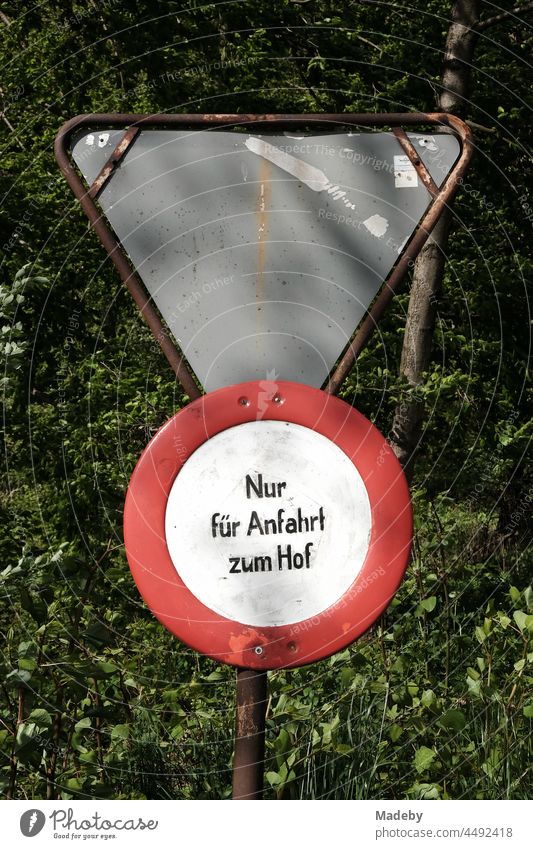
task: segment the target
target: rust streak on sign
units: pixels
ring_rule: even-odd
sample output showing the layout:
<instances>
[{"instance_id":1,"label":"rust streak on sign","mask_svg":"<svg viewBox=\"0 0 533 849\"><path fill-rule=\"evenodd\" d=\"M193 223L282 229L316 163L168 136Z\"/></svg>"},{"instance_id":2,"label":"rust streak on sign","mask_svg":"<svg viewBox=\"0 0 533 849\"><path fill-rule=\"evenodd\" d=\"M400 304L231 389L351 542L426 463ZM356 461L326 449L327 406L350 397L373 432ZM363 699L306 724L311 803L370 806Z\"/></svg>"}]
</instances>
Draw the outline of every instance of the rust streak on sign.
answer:
<instances>
[{"instance_id":1,"label":"rust streak on sign","mask_svg":"<svg viewBox=\"0 0 533 849\"><path fill-rule=\"evenodd\" d=\"M259 187L257 205L258 244L257 259L256 289L255 298L258 303L257 312L257 342L259 345L262 322L260 313L262 309L261 305L264 300L264 275L266 244L268 221L268 209L270 197L270 163L266 160L261 158L259 177Z\"/></svg>"},{"instance_id":2,"label":"rust streak on sign","mask_svg":"<svg viewBox=\"0 0 533 849\"><path fill-rule=\"evenodd\" d=\"M134 126L127 130L96 178L90 188L88 194L93 199L97 198L118 166L139 132L139 128Z\"/></svg>"}]
</instances>

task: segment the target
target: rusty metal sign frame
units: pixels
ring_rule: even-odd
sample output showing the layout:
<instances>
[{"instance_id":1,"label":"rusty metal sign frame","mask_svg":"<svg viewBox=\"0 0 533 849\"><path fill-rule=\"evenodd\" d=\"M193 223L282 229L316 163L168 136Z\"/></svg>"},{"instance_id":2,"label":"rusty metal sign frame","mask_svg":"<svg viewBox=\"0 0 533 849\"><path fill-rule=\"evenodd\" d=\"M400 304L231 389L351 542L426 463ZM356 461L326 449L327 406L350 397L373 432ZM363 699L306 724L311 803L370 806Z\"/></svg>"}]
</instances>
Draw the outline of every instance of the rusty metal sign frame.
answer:
<instances>
[{"instance_id":1,"label":"rusty metal sign frame","mask_svg":"<svg viewBox=\"0 0 533 849\"><path fill-rule=\"evenodd\" d=\"M390 127L432 198L429 207L403 252L377 294L328 377L323 387L330 395L338 392L406 274L444 211L451 201L469 165L473 151L472 135L468 126L457 117L445 113L307 114L236 115L232 114L156 114L152 115L99 113L80 115L66 122L58 132L55 142L55 156L63 174L138 307L186 394L193 400L203 394L185 357L171 338L156 307L120 243L96 205L98 197L142 129L160 129L167 128L200 129L256 125L282 129L323 126L332 124L365 127ZM435 184L403 128L424 125L441 126L456 133L461 143L461 154L440 190ZM124 128L126 132L88 190L70 157L69 145L73 134L85 127L92 130Z\"/></svg>"}]
</instances>

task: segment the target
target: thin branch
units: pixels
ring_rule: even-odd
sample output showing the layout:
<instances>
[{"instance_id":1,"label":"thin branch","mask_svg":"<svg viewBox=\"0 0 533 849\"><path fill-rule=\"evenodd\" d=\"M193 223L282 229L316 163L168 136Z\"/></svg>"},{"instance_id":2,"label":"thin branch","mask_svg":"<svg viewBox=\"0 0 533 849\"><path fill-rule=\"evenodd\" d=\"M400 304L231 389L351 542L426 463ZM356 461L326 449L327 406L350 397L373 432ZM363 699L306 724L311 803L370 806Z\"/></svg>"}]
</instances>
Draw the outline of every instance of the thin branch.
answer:
<instances>
[{"instance_id":1,"label":"thin branch","mask_svg":"<svg viewBox=\"0 0 533 849\"><path fill-rule=\"evenodd\" d=\"M465 123L473 129L492 134L497 134L498 130L494 127L490 128L467 119Z\"/></svg>"},{"instance_id":2,"label":"thin branch","mask_svg":"<svg viewBox=\"0 0 533 849\"><path fill-rule=\"evenodd\" d=\"M502 22L511 17L518 17L520 21L519 16L533 10L533 1L517 7L503 13L492 17L478 23L476 29L478 32L482 32Z\"/></svg>"},{"instance_id":3,"label":"thin branch","mask_svg":"<svg viewBox=\"0 0 533 849\"><path fill-rule=\"evenodd\" d=\"M17 142L22 149L25 150L24 146L16 134L16 130L15 129L3 111L0 112L0 116L4 122L10 130L14 135Z\"/></svg>"}]
</instances>

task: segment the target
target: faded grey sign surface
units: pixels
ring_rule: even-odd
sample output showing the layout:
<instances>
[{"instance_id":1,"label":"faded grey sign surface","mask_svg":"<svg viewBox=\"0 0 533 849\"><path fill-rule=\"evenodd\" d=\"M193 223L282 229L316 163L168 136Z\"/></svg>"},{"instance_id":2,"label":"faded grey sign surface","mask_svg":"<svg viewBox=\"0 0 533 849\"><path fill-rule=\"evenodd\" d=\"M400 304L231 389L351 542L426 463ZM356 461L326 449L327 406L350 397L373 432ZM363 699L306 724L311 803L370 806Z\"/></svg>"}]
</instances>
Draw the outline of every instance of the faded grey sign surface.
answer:
<instances>
[{"instance_id":1,"label":"faded grey sign surface","mask_svg":"<svg viewBox=\"0 0 533 849\"><path fill-rule=\"evenodd\" d=\"M432 200L393 133L384 132L310 135L250 133L215 130L147 130L143 129L99 197L101 207L206 391L250 379L278 378L321 387ZM438 187L442 184L461 151L454 135L407 134ZM90 185L122 136L121 131L78 135L72 150L74 159Z\"/></svg>"}]
</instances>

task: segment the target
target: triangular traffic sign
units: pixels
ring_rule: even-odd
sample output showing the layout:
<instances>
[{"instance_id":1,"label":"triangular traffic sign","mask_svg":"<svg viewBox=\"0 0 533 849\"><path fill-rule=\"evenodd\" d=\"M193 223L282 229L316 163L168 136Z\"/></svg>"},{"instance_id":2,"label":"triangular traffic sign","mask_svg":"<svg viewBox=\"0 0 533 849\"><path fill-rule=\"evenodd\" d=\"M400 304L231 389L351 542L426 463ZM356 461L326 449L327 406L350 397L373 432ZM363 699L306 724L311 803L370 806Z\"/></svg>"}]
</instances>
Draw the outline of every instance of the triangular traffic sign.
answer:
<instances>
[{"instance_id":1,"label":"triangular traffic sign","mask_svg":"<svg viewBox=\"0 0 533 849\"><path fill-rule=\"evenodd\" d=\"M197 126L168 125L169 116L161 116L161 126L146 117L124 129L113 128L113 116L91 122L86 115L83 128L69 132L68 152L85 179L85 203L97 203L196 376L207 391L246 380L273 377L318 387L323 385L409 241L429 211L462 151L458 138L451 133L359 132L348 130L338 115L334 131L319 132L303 122L303 129L283 130L283 121L214 126L203 118Z\"/></svg>"}]
</instances>

